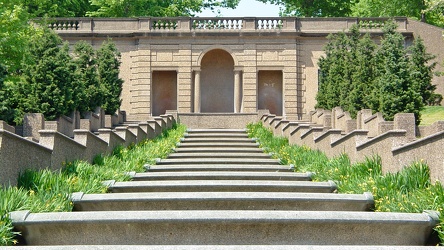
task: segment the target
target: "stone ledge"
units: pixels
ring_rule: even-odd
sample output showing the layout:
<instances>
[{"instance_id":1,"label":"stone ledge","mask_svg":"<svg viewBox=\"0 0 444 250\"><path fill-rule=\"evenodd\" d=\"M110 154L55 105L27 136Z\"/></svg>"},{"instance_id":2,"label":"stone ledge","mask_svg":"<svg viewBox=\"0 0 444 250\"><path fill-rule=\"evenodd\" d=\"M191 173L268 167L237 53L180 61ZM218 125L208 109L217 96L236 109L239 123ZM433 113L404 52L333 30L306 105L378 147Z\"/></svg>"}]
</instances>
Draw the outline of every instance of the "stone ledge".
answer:
<instances>
[{"instance_id":1,"label":"stone ledge","mask_svg":"<svg viewBox=\"0 0 444 250\"><path fill-rule=\"evenodd\" d=\"M248 250L292 250L296 249L303 250L374 250L436 250L437 246L378 246L374 245L370 246L354 246L328 245L324 246L320 245L72 245L68 246L20 246L20 249L27 250L39 250L43 249L54 250L70 250L74 249L91 250L162 250L206 250L210 249L219 250L237 250L241 249ZM15 245L10 247L4 247L1 249L13 250L18 248Z\"/></svg>"},{"instance_id":2,"label":"stone ledge","mask_svg":"<svg viewBox=\"0 0 444 250\"><path fill-rule=\"evenodd\" d=\"M132 181L163 180L187 180L191 179L196 180L277 180L306 181L310 181L312 177L312 173L310 172L305 173L283 172L258 172L260 171L251 172L241 169L237 171L196 171L184 172L186 171L178 172L157 172L135 173L132 177Z\"/></svg>"},{"instance_id":3,"label":"stone ledge","mask_svg":"<svg viewBox=\"0 0 444 250\"><path fill-rule=\"evenodd\" d=\"M329 193L334 192L337 188L336 184L332 181L324 182L298 181L274 181L252 180L178 180L176 181L142 181L118 182L112 183L107 187L110 191L115 193L130 192L204 192L306 192Z\"/></svg>"},{"instance_id":4,"label":"stone ledge","mask_svg":"<svg viewBox=\"0 0 444 250\"><path fill-rule=\"evenodd\" d=\"M243 164L242 165L236 164L213 164L205 165L185 164L175 165L170 165L144 165L148 172L167 172L190 171L249 171L272 172L294 172L294 168L292 166L276 165L271 165Z\"/></svg>"},{"instance_id":5,"label":"stone ledge","mask_svg":"<svg viewBox=\"0 0 444 250\"><path fill-rule=\"evenodd\" d=\"M166 244L171 245L224 245L249 245L253 244L264 245L380 245L424 245L434 226L439 222L437 212L417 214L403 213L349 212L327 211L267 211L259 210L255 211L205 210L189 210L185 211L143 211L70 212L48 213L31 213L24 211L13 212L10 214L15 228L21 232L28 245L106 245L130 244L139 245L145 244L158 245Z\"/></svg>"},{"instance_id":6,"label":"stone ledge","mask_svg":"<svg viewBox=\"0 0 444 250\"><path fill-rule=\"evenodd\" d=\"M259 192L171 192L165 193L154 192L150 193L119 193L93 194L73 193L72 198L75 211L124 211L163 210L218 210L222 207L226 210L277 210L300 211L304 210L309 211L370 211L374 206L374 201L371 193L359 194L310 193Z\"/></svg>"}]
</instances>

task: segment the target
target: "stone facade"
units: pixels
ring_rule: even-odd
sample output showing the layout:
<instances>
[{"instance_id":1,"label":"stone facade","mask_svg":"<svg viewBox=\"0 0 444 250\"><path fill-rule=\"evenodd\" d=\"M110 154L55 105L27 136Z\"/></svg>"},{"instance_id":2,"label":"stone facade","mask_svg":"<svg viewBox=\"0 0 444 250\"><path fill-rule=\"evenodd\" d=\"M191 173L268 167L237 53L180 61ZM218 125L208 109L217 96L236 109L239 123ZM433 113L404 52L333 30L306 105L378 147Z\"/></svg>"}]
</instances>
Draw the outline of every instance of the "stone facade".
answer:
<instances>
[{"instance_id":1,"label":"stone facade","mask_svg":"<svg viewBox=\"0 0 444 250\"><path fill-rule=\"evenodd\" d=\"M300 119L314 109L318 83L318 70L317 61L323 54L323 48L326 43L328 34L347 30L354 24L359 24L363 32L369 32L376 40L381 34L381 27L386 19L331 18L187 18L155 18L97 19L84 18L74 19L58 19L51 25L63 38L73 44L79 40L85 40L98 47L108 36L116 43L122 54L121 76L125 81L122 94L122 109L127 112L128 120L146 120L167 110L176 110L180 113L255 113L260 109L269 109L272 113L292 119ZM405 35L407 46L417 36L423 37L431 53L437 55L437 61L442 62L444 58L438 49L443 48L442 29L405 18L397 18L398 30ZM444 85L441 78L436 77L435 82L438 86L438 92L444 95Z\"/></svg>"}]
</instances>

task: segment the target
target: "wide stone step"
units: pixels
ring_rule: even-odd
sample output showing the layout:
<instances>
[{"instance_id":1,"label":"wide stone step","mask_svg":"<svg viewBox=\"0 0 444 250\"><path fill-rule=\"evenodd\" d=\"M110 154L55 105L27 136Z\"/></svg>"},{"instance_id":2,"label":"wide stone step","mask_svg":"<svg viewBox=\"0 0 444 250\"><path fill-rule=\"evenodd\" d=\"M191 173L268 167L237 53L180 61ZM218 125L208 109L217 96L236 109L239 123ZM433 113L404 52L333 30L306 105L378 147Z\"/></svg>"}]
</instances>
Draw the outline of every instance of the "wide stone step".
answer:
<instances>
[{"instance_id":1,"label":"wide stone step","mask_svg":"<svg viewBox=\"0 0 444 250\"><path fill-rule=\"evenodd\" d=\"M109 190L115 193L130 192L305 192L328 193L333 192L337 189L336 185L333 181L323 182L299 181L275 181L241 180L179 180L177 181L138 181L116 182L110 181L105 184L108 185Z\"/></svg>"},{"instance_id":2,"label":"wide stone step","mask_svg":"<svg viewBox=\"0 0 444 250\"><path fill-rule=\"evenodd\" d=\"M72 194L72 200L75 211L130 211L145 210L218 210L222 208L225 210L280 210L301 211L305 210L310 211L368 211L372 209L374 205L372 193L358 194L311 193L290 193L268 192L253 193L251 192L182 192L160 193L118 193L96 194L85 194L80 192Z\"/></svg>"},{"instance_id":3,"label":"wide stone step","mask_svg":"<svg viewBox=\"0 0 444 250\"><path fill-rule=\"evenodd\" d=\"M169 165L144 165L148 172L175 172L206 171L238 171L271 172L294 172L293 166L271 164L267 165L249 164L210 164L206 165L198 164L173 164Z\"/></svg>"},{"instance_id":4,"label":"wide stone step","mask_svg":"<svg viewBox=\"0 0 444 250\"><path fill-rule=\"evenodd\" d=\"M209 142L228 143L256 143L256 140L249 138L182 138L181 141L183 143L198 143Z\"/></svg>"},{"instance_id":5,"label":"wide stone step","mask_svg":"<svg viewBox=\"0 0 444 250\"><path fill-rule=\"evenodd\" d=\"M186 138L214 138L212 139L219 138L248 138L248 134L246 133L213 133L207 132L209 133L185 133L184 136Z\"/></svg>"},{"instance_id":6,"label":"wide stone step","mask_svg":"<svg viewBox=\"0 0 444 250\"><path fill-rule=\"evenodd\" d=\"M134 172L130 173L133 181L146 181L169 180L270 180L293 181L310 181L312 176L311 172L305 173L279 172L266 172L226 171L197 171L185 172L154 172L136 173Z\"/></svg>"},{"instance_id":7,"label":"wide stone step","mask_svg":"<svg viewBox=\"0 0 444 250\"><path fill-rule=\"evenodd\" d=\"M237 147L248 148L257 148L259 147L259 143L255 142L225 142L216 141L212 142L196 142L178 143L176 144L177 148L197 148L201 147L210 148L222 148L220 147L227 148Z\"/></svg>"},{"instance_id":8,"label":"wide stone step","mask_svg":"<svg viewBox=\"0 0 444 250\"><path fill-rule=\"evenodd\" d=\"M270 159L272 155L261 152L261 153L239 152L197 152L193 153L189 152L190 153L171 153L168 157L168 159L174 159L195 158L232 158L243 159L247 158L260 159Z\"/></svg>"},{"instance_id":9,"label":"wide stone step","mask_svg":"<svg viewBox=\"0 0 444 250\"><path fill-rule=\"evenodd\" d=\"M241 165L245 164L249 165L253 164L258 165L279 165L280 161L276 159L261 159L239 158L186 158L184 159L158 159L156 162L157 165L166 165L189 164L236 164Z\"/></svg>"},{"instance_id":10,"label":"wide stone step","mask_svg":"<svg viewBox=\"0 0 444 250\"><path fill-rule=\"evenodd\" d=\"M250 147L252 148L246 147L179 147L174 149L174 152L179 153L195 153L199 152L206 153L214 152L235 153L241 152L244 153L264 153L263 149L254 147L256 148Z\"/></svg>"},{"instance_id":11,"label":"wide stone step","mask_svg":"<svg viewBox=\"0 0 444 250\"><path fill-rule=\"evenodd\" d=\"M214 250L240 250L238 249L247 250L292 250L296 249L301 250L364 250L436 250L436 246L379 246L373 245L361 246L351 245L347 246L337 245L67 245L63 246L57 245L59 246L21 246L20 249L29 250L38 250L42 249L57 250L88 249L95 250L113 250L120 249L124 250L128 249L135 250L205 250L209 249ZM12 250L17 249L17 247L5 247L3 248Z\"/></svg>"},{"instance_id":12,"label":"wide stone step","mask_svg":"<svg viewBox=\"0 0 444 250\"><path fill-rule=\"evenodd\" d=\"M243 134L248 132L247 131L246 129L189 129L188 128L187 133L192 134L213 133L232 133L236 134L241 133Z\"/></svg>"},{"instance_id":13,"label":"wide stone step","mask_svg":"<svg viewBox=\"0 0 444 250\"><path fill-rule=\"evenodd\" d=\"M70 212L46 213L30 213L26 211L13 212L10 217L16 230L20 230L27 245L214 245L347 245L424 245L433 228L439 221L437 213L430 214L357 212L329 211L277 211L213 210L181 210L179 211L130 211Z\"/></svg>"}]
</instances>

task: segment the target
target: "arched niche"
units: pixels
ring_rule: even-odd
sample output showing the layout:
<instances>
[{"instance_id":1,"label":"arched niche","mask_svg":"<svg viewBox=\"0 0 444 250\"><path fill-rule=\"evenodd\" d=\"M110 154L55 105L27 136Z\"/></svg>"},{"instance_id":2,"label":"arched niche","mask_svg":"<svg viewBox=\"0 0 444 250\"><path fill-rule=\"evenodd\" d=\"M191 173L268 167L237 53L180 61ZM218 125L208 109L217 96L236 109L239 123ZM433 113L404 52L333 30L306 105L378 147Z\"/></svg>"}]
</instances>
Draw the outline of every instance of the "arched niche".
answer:
<instances>
[{"instance_id":1,"label":"arched niche","mask_svg":"<svg viewBox=\"0 0 444 250\"><path fill-rule=\"evenodd\" d=\"M234 61L232 56L227 51L220 49L213 49L204 54L201 60L200 92L201 104L201 112L210 113L230 113L234 112Z\"/></svg>"}]
</instances>

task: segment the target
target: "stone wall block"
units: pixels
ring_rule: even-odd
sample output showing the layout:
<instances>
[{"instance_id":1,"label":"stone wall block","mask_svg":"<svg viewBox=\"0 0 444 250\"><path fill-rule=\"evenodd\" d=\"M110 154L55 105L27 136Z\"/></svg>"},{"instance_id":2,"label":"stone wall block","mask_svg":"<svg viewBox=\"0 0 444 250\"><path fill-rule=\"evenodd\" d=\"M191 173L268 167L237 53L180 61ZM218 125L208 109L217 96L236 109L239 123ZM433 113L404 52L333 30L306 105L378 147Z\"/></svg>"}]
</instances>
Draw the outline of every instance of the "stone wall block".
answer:
<instances>
[{"instance_id":1,"label":"stone wall block","mask_svg":"<svg viewBox=\"0 0 444 250\"><path fill-rule=\"evenodd\" d=\"M406 130L406 137L410 140L414 140L416 137L416 132L415 117L413 113L399 113L394 115L394 129L397 130Z\"/></svg>"},{"instance_id":2,"label":"stone wall block","mask_svg":"<svg viewBox=\"0 0 444 250\"><path fill-rule=\"evenodd\" d=\"M38 141L40 138L39 130L43 130L45 125L45 120L43 114L37 113L28 113L24 115L23 126L23 136L25 137L29 137L33 138Z\"/></svg>"}]
</instances>

